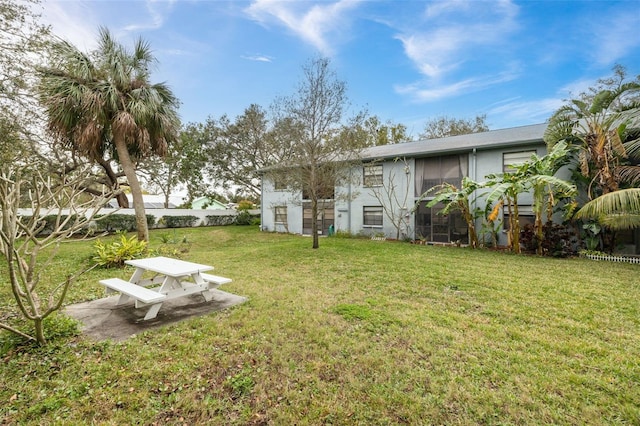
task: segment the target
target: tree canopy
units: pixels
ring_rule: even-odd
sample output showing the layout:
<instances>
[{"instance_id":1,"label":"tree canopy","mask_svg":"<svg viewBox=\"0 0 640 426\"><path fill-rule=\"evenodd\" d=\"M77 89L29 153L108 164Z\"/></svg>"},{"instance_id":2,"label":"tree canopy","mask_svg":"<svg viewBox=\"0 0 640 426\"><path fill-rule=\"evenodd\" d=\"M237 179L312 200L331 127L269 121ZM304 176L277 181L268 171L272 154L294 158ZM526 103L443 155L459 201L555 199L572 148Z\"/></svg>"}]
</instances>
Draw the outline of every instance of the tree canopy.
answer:
<instances>
[{"instance_id":1,"label":"tree canopy","mask_svg":"<svg viewBox=\"0 0 640 426\"><path fill-rule=\"evenodd\" d=\"M490 130L486 122L486 115L479 115L472 119L460 119L444 116L433 119L427 122L423 131L420 135L420 139L433 139L459 135L484 132Z\"/></svg>"}]
</instances>

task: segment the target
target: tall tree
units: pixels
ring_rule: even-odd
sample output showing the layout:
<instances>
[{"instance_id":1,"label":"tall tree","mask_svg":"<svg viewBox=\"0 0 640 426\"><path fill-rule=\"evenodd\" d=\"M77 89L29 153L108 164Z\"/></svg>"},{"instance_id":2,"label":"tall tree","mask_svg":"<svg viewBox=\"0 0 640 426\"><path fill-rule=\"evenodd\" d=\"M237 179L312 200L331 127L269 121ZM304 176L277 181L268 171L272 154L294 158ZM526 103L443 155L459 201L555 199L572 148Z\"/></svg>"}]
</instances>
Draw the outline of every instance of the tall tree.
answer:
<instances>
[{"instance_id":1,"label":"tall tree","mask_svg":"<svg viewBox=\"0 0 640 426\"><path fill-rule=\"evenodd\" d=\"M163 159L155 155L145 158L139 166L147 186L156 193L163 193L165 209L168 207L170 195L178 190L186 189L186 204L190 203L198 196L209 195L208 179L205 173L207 163L206 146L209 140L202 124L188 123L180 132L179 138L168 144L168 150Z\"/></svg>"},{"instance_id":2,"label":"tall tree","mask_svg":"<svg viewBox=\"0 0 640 426\"><path fill-rule=\"evenodd\" d=\"M419 134L421 139L433 139L488 131L489 127L486 123L486 115L479 115L472 119L458 119L444 116L428 121L425 126L423 133Z\"/></svg>"},{"instance_id":3,"label":"tall tree","mask_svg":"<svg viewBox=\"0 0 640 426\"><path fill-rule=\"evenodd\" d=\"M589 201L630 186L637 186L640 181L640 87L640 75L632 80L627 80L625 67L615 66L613 77L599 80L596 85L561 107L551 118L544 137L549 148L562 141L579 148L578 170L588 181L586 191ZM601 206L606 212L616 205L607 205L629 197L605 197L602 202L591 204L590 209ZM605 245L612 251L615 244L614 233L604 233Z\"/></svg>"},{"instance_id":4,"label":"tall tree","mask_svg":"<svg viewBox=\"0 0 640 426\"><path fill-rule=\"evenodd\" d=\"M293 134L289 139L293 143L291 152L280 164L279 174L276 178L301 191L305 199L309 200L311 206L313 249L319 248L317 216L326 199L333 201L335 187L349 178L349 165L358 160L358 144L354 138L344 136L342 124L348 102L346 91L346 83L338 79L336 73L331 69L329 58L316 58L303 65L303 76L294 95L279 101L284 115L290 121Z\"/></svg>"},{"instance_id":5,"label":"tall tree","mask_svg":"<svg viewBox=\"0 0 640 426\"><path fill-rule=\"evenodd\" d=\"M165 83L150 83L150 70L156 62L148 43L140 38L136 41L132 51L115 41L107 29L99 28L99 47L90 55L84 53L68 42L58 42L50 67L42 69L41 100L47 111L49 128L56 137L93 161L99 162L105 152L112 152L120 165L130 186L135 210L138 239L148 242L148 230L141 188L136 172L136 162L151 153L165 155L168 142L176 139L179 122L177 112L178 100Z\"/></svg>"}]
</instances>

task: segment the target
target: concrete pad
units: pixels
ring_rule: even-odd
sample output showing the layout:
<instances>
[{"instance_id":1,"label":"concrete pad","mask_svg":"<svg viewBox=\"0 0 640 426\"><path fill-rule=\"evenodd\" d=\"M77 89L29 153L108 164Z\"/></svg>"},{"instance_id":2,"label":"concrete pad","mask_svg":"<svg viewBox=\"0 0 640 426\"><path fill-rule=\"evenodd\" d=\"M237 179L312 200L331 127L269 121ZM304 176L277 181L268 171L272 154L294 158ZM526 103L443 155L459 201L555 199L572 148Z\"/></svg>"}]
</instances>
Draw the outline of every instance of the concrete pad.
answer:
<instances>
[{"instance_id":1,"label":"concrete pad","mask_svg":"<svg viewBox=\"0 0 640 426\"><path fill-rule=\"evenodd\" d=\"M205 302L203 296L198 294L179 298L164 302L156 318L144 321L144 317L149 308L135 308L133 302L116 306L119 295L109 297L67 306L63 310L65 314L81 322L81 332L94 340L108 340L121 341L143 331L154 329L190 318L204 315L243 303L247 298L215 289L212 301Z\"/></svg>"}]
</instances>

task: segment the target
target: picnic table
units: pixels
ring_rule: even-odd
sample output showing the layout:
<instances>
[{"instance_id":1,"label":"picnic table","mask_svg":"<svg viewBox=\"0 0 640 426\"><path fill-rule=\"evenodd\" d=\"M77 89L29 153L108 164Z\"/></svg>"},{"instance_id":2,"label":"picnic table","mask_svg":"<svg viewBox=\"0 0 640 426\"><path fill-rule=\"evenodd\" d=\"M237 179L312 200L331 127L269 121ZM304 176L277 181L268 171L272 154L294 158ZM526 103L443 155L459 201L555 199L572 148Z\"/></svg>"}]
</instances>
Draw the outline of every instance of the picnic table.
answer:
<instances>
[{"instance_id":1,"label":"picnic table","mask_svg":"<svg viewBox=\"0 0 640 426\"><path fill-rule=\"evenodd\" d=\"M129 260L124 263L136 267L129 281L116 278L105 279L99 282L106 287L107 293L117 292L121 293L117 306L126 303L133 299L136 307L150 307L143 319L148 320L156 317L161 306L164 301L199 293L204 297L205 301L210 301L215 293L211 291L221 285L232 281L231 279L205 273L214 269L213 266L205 265L162 256L157 257Z\"/></svg>"}]
</instances>

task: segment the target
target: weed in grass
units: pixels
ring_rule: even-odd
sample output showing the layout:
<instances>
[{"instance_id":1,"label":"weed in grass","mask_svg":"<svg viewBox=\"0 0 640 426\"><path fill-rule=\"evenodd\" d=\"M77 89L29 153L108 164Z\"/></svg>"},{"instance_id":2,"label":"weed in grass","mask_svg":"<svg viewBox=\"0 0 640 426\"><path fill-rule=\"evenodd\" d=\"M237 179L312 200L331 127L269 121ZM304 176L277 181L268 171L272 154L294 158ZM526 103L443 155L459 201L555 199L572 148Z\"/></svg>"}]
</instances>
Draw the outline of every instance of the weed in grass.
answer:
<instances>
[{"instance_id":1,"label":"weed in grass","mask_svg":"<svg viewBox=\"0 0 640 426\"><path fill-rule=\"evenodd\" d=\"M238 373L234 375L226 377L224 384L227 388L229 388L235 398L249 395L255 384L255 383L251 375L251 369L245 368Z\"/></svg>"}]
</instances>

